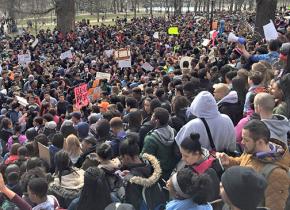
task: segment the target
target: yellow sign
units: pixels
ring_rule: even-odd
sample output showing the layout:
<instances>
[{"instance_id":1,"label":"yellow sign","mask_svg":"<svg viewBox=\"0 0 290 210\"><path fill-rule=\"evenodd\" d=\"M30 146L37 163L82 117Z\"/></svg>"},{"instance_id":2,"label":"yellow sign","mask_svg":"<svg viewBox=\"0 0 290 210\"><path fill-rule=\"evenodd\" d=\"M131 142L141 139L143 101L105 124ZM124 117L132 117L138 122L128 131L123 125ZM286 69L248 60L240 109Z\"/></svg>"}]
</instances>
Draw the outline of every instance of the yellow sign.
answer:
<instances>
[{"instance_id":1,"label":"yellow sign","mask_svg":"<svg viewBox=\"0 0 290 210\"><path fill-rule=\"evenodd\" d=\"M179 28L177 27L171 27L169 28L168 29L168 34L171 35L179 35Z\"/></svg>"}]
</instances>

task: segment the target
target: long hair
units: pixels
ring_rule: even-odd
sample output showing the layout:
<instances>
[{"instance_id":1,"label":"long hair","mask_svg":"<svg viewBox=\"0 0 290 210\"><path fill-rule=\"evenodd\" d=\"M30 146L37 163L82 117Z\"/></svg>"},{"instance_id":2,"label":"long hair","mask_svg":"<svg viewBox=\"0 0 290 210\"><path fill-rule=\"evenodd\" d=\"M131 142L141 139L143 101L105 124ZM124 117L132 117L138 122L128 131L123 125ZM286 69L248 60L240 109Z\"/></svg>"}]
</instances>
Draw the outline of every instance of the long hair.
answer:
<instances>
[{"instance_id":1,"label":"long hair","mask_svg":"<svg viewBox=\"0 0 290 210\"><path fill-rule=\"evenodd\" d=\"M70 155L68 156L72 156L74 157L79 156L82 152L81 153L81 148L80 144L81 146L79 139L74 135L72 134L68 136L65 140L64 146L64 150Z\"/></svg>"},{"instance_id":2,"label":"long hair","mask_svg":"<svg viewBox=\"0 0 290 210\"><path fill-rule=\"evenodd\" d=\"M112 201L110 195L110 190L108 185L106 181L103 181L106 179L105 174L103 170L96 167L91 167L86 170L84 177L84 186L81 193L78 205L77 210L104 210Z\"/></svg>"}]
</instances>

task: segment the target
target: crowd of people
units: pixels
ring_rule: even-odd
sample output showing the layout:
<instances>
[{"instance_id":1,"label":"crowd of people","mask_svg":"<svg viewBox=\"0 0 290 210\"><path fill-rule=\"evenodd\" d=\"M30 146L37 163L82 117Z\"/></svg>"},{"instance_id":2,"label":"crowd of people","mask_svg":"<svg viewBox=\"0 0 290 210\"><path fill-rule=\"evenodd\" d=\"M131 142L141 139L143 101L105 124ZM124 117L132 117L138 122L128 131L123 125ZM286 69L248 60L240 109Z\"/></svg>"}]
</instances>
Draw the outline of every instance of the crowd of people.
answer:
<instances>
[{"instance_id":1,"label":"crowd of people","mask_svg":"<svg viewBox=\"0 0 290 210\"><path fill-rule=\"evenodd\" d=\"M275 21L276 27L281 29L277 39L266 42L262 36L252 31L254 14L244 14L244 21L236 14L216 12L217 24L215 38L210 31L211 25L206 13L196 14L189 13L178 16L148 18L144 17L130 20L117 19L114 26L92 26L86 21L77 24L75 30L65 35L56 30L42 30L35 36L26 32L22 35L11 38L7 36L0 41L1 57L0 98L0 134L1 144L0 205L1 209L42 210L62 209L75 210L166 210L210 210L214 209L247 210L261 209L282 210L289 209L289 175L290 158L289 154L290 82L290 33L287 22L279 15ZM89 104L81 107L77 106L74 89L86 83L88 88L99 88L100 94L96 97L90 97ZM131 67L121 69L114 55L108 55L106 51L124 48L130 50ZM230 42L227 37L231 31L245 38L247 43ZM99 87L95 86L97 72L110 73L110 79L99 79ZM19 55L29 54L32 58L26 63L19 63ZM179 33L175 35L168 34L168 27L177 26ZM61 54L70 50L72 57L61 59ZM153 68L144 68L145 63Z\"/></svg>"}]
</instances>

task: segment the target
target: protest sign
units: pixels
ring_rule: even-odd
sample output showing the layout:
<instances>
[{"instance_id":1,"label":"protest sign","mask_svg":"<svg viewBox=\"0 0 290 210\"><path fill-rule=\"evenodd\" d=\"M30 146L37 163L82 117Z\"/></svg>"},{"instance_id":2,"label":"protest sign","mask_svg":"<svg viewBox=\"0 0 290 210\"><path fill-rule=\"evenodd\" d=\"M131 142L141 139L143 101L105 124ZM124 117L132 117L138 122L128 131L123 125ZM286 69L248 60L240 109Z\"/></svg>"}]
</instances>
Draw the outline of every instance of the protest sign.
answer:
<instances>
[{"instance_id":1,"label":"protest sign","mask_svg":"<svg viewBox=\"0 0 290 210\"><path fill-rule=\"evenodd\" d=\"M21 65L26 65L31 62L31 55L29 54L21 54L23 55L18 55L18 63Z\"/></svg>"},{"instance_id":2,"label":"protest sign","mask_svg":"<svg viewBox=\"0 0 290 210\"><path fill-rule=\"evenodd\" d=\"M159 39L159 32L155 32L153 35L153 38L158 39Z\"/></svg>"},{"instance_id":3,"label":"protest sign","mask_svg":"<svg viewBox=\"0 0 290 210\"><path fill-rule=\"evenodd\" d=\"M177 27L171 27L169 28L168 29L168 34L171 35L179 35L179 28Z\"/></svg>"},{"instance_id":4,"label":"protest sign","mask_svg":"<svg viewBox=\"0 0 290 210\"><path fill-rule=\"evenodd\" d=\"M111 77L111 74L109 73L97 72L96 75L96 79L102 80L103 79L107 79L105 80L110 81Z\"/></svg>"},{"instance_id":5,"label":"protest sign","mask_svg":"<svg viewBox=\"0 0 290 210\"><path fill-rule=\"evenodd\" d=\"M131 68L132 67L131 62L131 56L129 59L121 60L116 61L118 62L118 67L122 69L123 68Z\"/></svg>"},{"instance_id":6,"label":"protest sign","mask_svg":"<svg viewBox=\"0 0 290 210\"><path fill-rule=\"evenodd\" d=\"M38 144L39 153L39 157L44 160L50 165L50 153L48 147L47 147L39 142L37 142Z\"/></svg>"},{"instance_id":7,"label":"protest sign","mask_svg":"<svg viewBox=\"0 0 290 210\"><path fill-rule=\"evenodd\" d=\"M184 63L187 62L189 66L187 68L191 69L191 62L193 58L188 56L185 56L181 58L180 61L180 68L183 69L187 67L184 67Z\"/></svg>"},{"instance_id":8,"label":"protest sign","mask_svg":"<svg viewBox=\"0 0 290 210\"><path fill-rule=\"evenodd\" d=\"M81 109L83 107L87 106L89 103L88 97L87 84L84 84L80 86L74 88L75 98L76 108Z\"/></svg>"},{"instance_id":9,"label":"protest sign","mask_svg":"<svg viewBox=\"0 0 290 210\"><path fill-rule=\"evenodd\" d=\"M266 24L268 25L263 26L264 33L266 41L269 41L274 40L278 38L278 33L276 29L272 20L270 20L270 23Z\"/></svg>"},{"instance_id":10,"label":"protest sign","mask_svg":"<svg viewBox=\"0 0 290 210\"><path fill-rule=\"evenodd\" d=\"M116 60L125 60L130 58L131 57L131 53L129 49L125 48L121 48L123 49L116 50L114 54Z\"/></svg>"},{"instance_id":11,"label":"protest sign","mask_svg":"<svg viewBox=\"0 0 290 210\"><path fill-rule=\"evenodd\" d=\"M29 105L29 104L25 98L18 96L16 96L16 98L19 104L25 107L28 105Z\"/></svg>"},{"instance_id":12,"label":"protest sign","mask_svg":"<svg viewBox=\"0 0 290 210\"><path fill-rule=\"evenodd\" d=\"M39 41L37 37L35 40L31 45L32 48L35 48L37 45Z\"/></svg>"},{"instance_id":13,"label":"protest sign","mask_svg":"<svg viewBox=\"0 0 290 210\"><path fill-rule=\"evenodd\" d=\"M144 70L148 71L152 71L155 69L151 66L152 65L147 62L145 63L141 66Z\"/></svg>"},{"instance_id":14,"label":"protest sign","mask_svg":"<svg viewBox=\"0 0 290 210\"><path fill-rule=\"evenodd\" d=\"M205 47L209 45L210 41L209 39L203 39L202 45Z\"/></svg>"},{"instance_id":15,"label":"protest sign","mask_svg":"<svg viewBox=\"0 0 290 210\"><path fill-rule=\"evenodd\" d=\"M67 58L72 59L73 57L72 52L73 51L69 50L63 53L61 53L60 59L63 60Z\"/></svg>"},{"instance_id":16,"label":"protest sign","mask_svg":"<svg viewBox=\"0 0 290 210\"><path fill-rule=\"evenodd\" d=\"M109 57L113 56L114 51L112 50L105 50L104 52L107 57Z\"/></svg>"}]
</instances>

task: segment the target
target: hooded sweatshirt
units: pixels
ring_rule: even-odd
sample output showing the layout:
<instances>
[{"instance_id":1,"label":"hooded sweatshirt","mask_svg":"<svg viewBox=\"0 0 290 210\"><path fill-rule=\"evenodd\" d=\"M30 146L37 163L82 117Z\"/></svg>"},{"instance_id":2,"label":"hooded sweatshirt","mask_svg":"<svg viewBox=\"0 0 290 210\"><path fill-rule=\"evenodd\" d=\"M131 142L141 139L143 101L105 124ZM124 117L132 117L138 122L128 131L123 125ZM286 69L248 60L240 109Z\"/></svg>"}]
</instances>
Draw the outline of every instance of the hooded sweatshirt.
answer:
<instances>
[{"instance_id":1,"label":"hooded sweatshirt","mask_svg":"<svg viewBox=\"0 0 290 210\"><path fill-rule=\"evenodd\" d=\"M142 154L146 153L154 155L160 162L161 167L163 172L162 174L164 179L167 180L169 177L178 160L174 153L174 129L167 125L168 126L158 128L154 130L147 134L144 141L144 145L142 150Z\"/></svg>"},{"instance_id":2,"label":"hooded sweatshirt","mask_svg":"<svg viewBox=\"0 0 290 210\"><path fill-rule=\"evenodd\" d=\"M198 118L204 118L208 125L217 151L231 151L233 152L236 148L236 140L234 126L230 118L226 115L222 114L218 111L218 107L214 98L210 92L203 91L196 96L196 97L188 110L189 113L197 117L197 118L190 121L185 125L181 129L178 133L175 139L178 145L180 145L182 141L192 133L200 133L200 138L199 140L202 146L203 147L209 150L212 150L204 123Z\"/></svg>"},{"instance_id":3,"label":"hooded sweatshirt","mask_svg":"<svg viewBox=\"0 0 290 210\"><path fill-rule=\"evenodd\" d=\"M287 134L290 130L290 125L288 120L285 116L279 115L273 115L271 119L262 119L262 121L266 124L269 129L271 133L271 139L276 139L281 141L287 145Z\"/></svg>"}]
</instances>

